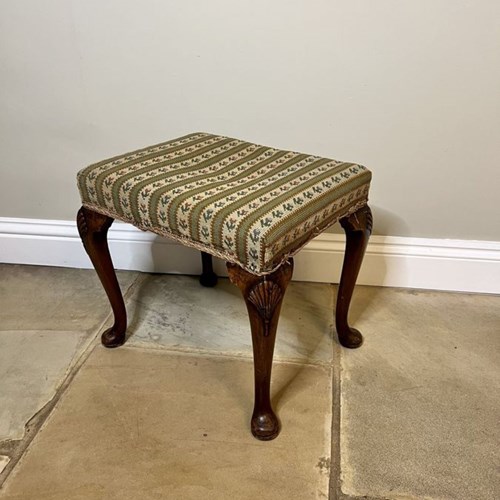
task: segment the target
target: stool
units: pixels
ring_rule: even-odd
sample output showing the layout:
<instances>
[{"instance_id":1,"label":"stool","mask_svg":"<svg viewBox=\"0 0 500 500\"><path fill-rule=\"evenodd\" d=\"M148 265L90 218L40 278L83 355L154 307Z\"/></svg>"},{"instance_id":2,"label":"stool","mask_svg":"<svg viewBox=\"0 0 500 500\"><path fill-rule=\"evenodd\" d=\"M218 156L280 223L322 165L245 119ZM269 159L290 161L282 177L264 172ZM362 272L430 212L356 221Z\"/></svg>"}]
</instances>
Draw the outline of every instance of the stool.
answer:
<instances>
[{"instance_id":1,"label":"stool","mask_svg":"<svg viewBox=\"0 0 500 500\"><path fill-rule=\"evenodd\" d=\"M314 237L336 222L340 222L346 233L346 249L336 305L336 328L340 343L345 347L356 348L362 344L362 334L348 325L348 312L354 287L372 228L372 215L367 203L371 172L362 166L295 152L276 149L222 136L203 133L194 133L186 136L102 161L80 171L77 176L82 205L77 217L79 234L109 299L114 315L114 325L102 334L102 345L112 348L124 344L127 324L125 307L107 244L107 232L115 218L200 250L202 259L201 285L214 286L218 280L212 268L212 256L226 259L229 278L242 292L249 314L254 356L255 401L250 430L257 439L273 440L280 432L280 423L271 406L270 385L275 336L283 297L293 271L293 256Z\"/></svg>"}]
</instances>

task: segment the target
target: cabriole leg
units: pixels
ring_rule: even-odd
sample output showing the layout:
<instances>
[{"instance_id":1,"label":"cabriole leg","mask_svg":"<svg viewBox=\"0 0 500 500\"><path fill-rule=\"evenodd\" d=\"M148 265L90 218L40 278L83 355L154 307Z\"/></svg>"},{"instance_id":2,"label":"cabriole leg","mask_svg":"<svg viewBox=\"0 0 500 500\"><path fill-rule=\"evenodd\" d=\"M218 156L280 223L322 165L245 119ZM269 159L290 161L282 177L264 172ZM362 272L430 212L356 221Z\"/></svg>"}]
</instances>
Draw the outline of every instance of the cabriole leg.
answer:
<instances>
[{"instance_id":1,"label":"cabriole leg","mask_svg":"<svg viewBox=\"0 0 500 500\"><path fill-rule=\"evenodd\" d=\"M114 219L105 215L95 212L85 207L81 207L77 215L77 224L79 233L86 251L90 258L104 288L110 302L114 315L114 325L103 333L101 339L103 345L110 348L119 346L124 343L127 323L125 306L112 261L109 251L107 240L107 232Z\"/></svg>"},{"instance_id":2,"label":"cabriole leg","mask_svg":"<svg viewBox=\"0 0 500 500\"><path fill-rule=\"evenodd\" d=\"M213 266L212 255L205 252L201 252L202 266L202 273L200 276L199 281L202 286L209 287L213 287L217 284L218 280L217 276L213 270Z\"/></svg>"},{"instance_id":3,"label":"cabriole leg","mask_svg":"<svg viewBox=\"0 0 500 500\"><path fill-rule=\"evenodd\" d=\"M260 440L270 440L276 438L280 431L280 423L272 408L270 398L270 385L273 356L276 333L282 301L293 271L293 261L291 260L282 265L274 272L269 275L261 277L252 274L233 264L227 263L228 273L231 281L240 288L248 310L252 336L254 361L255 397L254 411L251 420L251 433Z\"/></svg>"},{"instance_id":4,"label":"cabriole leg","mask_svg":"<svg viewBox=\"0 0 500 500\"><path fill-rule=\"evenodd\" d=\"M341 277L338 294L336 312L336 327L340 343L345 347L354 348L360 347L363 341L363 337L359 331L349 326L348 321L348 316L349 308L354 288L363 259L366 248L372 229L372 213L367 204L354 213L340 220L340 222L346 234L346 247Z\"/></svg>"}]
</instances>

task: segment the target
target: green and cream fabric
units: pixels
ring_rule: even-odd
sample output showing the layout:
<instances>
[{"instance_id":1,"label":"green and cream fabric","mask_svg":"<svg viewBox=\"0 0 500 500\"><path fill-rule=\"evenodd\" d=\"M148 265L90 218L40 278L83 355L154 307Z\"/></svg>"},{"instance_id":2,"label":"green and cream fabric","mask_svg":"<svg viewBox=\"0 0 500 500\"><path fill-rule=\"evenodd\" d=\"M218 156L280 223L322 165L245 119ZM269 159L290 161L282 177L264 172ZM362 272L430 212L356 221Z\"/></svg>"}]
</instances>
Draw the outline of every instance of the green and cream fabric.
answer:
<instances>
[{"instance_id":1,"label":"green and cream fabric","mask_svg":"<svg viewBox=\"0 0 500 500\"><path fill-rule=\"evenodd\" d=\"M295 152L280 150L226 137L204 133L196 133L109 159L87 167L78 173L78 184L83 204L88 208L134 225L142 229L167 236L237 264L254 274L267 274L296 252L311 239L339 219L351 213L367 203L371 172L362 166Z\"/></svg>"}]
</instances>

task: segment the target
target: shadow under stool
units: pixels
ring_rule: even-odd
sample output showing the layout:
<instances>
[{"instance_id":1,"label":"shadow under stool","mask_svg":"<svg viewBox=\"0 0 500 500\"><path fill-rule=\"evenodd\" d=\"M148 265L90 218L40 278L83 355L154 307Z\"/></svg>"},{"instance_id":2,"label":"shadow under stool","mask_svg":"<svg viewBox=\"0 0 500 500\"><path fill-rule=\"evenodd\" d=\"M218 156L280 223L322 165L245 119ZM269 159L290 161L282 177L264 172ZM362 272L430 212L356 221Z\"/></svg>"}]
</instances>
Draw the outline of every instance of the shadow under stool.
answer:
<instances>
[{"instance_id":1,"label":"shadow under stool","mask_svg":"<svg viewBox=\"0 0 500 500\"><path fill-rule=\"evenodd\" d=\"M141 229L165 236L201 251L202 267L200 282L203 286L214 287L218 281L212 266L212 255L226 260L230 281L240 288L248 310L254 353L255 404L251 420L251 433L260 440L273 440L280 432L280 421L271 407L270 384L275 339L282 301L293 271L293 256L313 238L339 220L346 234L346 247L335 313L335 322L340 344L349 348L359 348L363 340L361 333L348 325L348 312L355 284L372 228L372 214L367 204L371 173L364 166L259 145L227 137L204 133L195 133L111 158L89 166L78 173L78 183L82 204L77 216L79 234L109 299L114 315L114 325L102 334L102 344L109 348L121 346L126 340L127 319L125 306L108 247L107 232L114 219L130 223Z\"/></svg>"}]
</instances>

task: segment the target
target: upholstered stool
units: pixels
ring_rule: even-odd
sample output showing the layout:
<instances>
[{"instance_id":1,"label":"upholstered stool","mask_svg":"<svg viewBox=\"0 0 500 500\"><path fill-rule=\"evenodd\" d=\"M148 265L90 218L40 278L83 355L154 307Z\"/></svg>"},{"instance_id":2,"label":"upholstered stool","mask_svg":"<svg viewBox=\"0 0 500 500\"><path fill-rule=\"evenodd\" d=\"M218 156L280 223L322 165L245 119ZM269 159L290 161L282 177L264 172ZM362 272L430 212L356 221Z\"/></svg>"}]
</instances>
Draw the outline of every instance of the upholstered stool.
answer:
<instances>
[{"instance_id":1,"label":"upholstered stool","mask_svg":"<svg viewBox=\"0 0 500 500\"><path fill-rule=\"evenodd\" d=\"M275 338L281 304L293 270L292 256L314 237L339 220L346 233L346 248L336 308L336 327L340 342L344 347L356 348L362 344L362 334L348 325L348 311L355 283L372 227L372 218L367 202L371 173L363 166L254 144L231 138L203 133L196 133L99 162L78 172L78 183L83 205L78 213L77 222L80 236L108 296L114 313L114 325L102 334L102 343L107 347L116 347L125 343L126 311L107 245L107 231L115 218L164 236L202 251L201 285L214 286L218 280L212 269L212 255L225 259L230 279L241 289L249 314L254 353L255 403L251 424L252 435L263 440L274 439L281 428L270 403L270 381Z\"/></svg>"}]
</instances>

